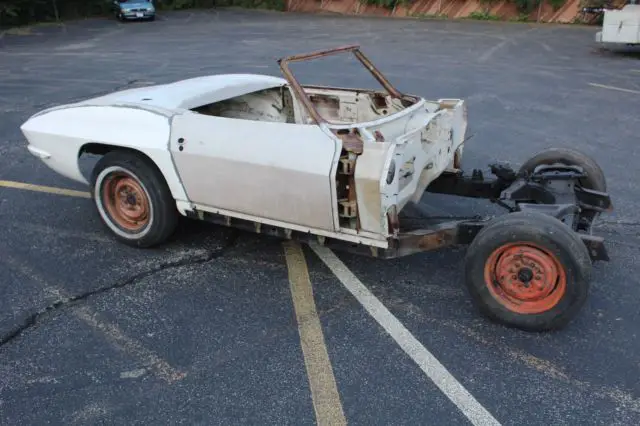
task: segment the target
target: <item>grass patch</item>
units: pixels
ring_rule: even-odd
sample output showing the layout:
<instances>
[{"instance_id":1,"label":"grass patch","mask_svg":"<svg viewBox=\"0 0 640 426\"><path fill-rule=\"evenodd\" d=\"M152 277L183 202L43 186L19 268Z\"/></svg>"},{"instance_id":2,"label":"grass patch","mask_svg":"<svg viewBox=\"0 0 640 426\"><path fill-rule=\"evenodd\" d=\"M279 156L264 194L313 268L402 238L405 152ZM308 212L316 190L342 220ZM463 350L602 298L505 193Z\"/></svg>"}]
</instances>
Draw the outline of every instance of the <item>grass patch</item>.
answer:
<instances>
[{"instance_id":1,"label":"grass patch","mask_svg":"<svg viewBox=\"0 0 640 426\"><path fill-rule=\"evenodd\" d=\"M412 13L412 14L408 16L418 19L430 20L431 19L437 19L441 20L448 19L447 15L443 13L435 13L431 14L427 13Z\"/></svg>"},{"instance_id":2,"label":"grass patch","mask_svg":"<svg viewBox=\"0 0 640 426\"><path fill-rule=\"evenodd\" d=\"M496 15L491 14L487 11L474 11L469 14L466 18L467 19L477 20L492 21L499 21L503 19Z\"/></svg>"}]
</instances>

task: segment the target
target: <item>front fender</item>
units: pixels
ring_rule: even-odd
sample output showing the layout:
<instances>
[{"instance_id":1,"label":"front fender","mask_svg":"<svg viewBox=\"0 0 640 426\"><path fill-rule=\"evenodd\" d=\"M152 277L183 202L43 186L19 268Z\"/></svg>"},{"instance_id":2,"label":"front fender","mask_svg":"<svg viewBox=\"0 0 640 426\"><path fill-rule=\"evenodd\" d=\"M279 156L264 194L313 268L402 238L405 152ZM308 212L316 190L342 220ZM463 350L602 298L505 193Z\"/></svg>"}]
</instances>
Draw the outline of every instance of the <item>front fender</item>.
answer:
<instances>
[{"instance_id":1,"label":"front fender","mask_svg":"<svg viewBox=\"0 0 640 426\"><path fill-rule=\"evenodd\" d=\"M164 175L171 193L176 200L187 201L186 194L177 175L168 147L171 127L170 118L166 115L140 108L133 108L122 106L95 106L76 105L51 109L35 115L22 124L21 130L28 142L30 152L39 158L49 167L61 175L79 182L88 184L79 167L79 156L86 144L99 144L114 148L121 147L139 151L148 156L156 165Z\"/></svg>"}]
</instances>

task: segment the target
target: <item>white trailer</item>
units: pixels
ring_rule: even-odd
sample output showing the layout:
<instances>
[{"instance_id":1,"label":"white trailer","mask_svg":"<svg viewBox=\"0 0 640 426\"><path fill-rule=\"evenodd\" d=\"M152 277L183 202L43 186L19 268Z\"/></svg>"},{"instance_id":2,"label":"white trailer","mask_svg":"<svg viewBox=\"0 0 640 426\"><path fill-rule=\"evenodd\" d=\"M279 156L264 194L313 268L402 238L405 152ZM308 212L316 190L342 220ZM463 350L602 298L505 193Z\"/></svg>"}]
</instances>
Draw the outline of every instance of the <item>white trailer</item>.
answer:
<instances>
[{"instance_id":1,"label":"white trailer","mask_svg":"<svg viewBox=\"0 0 640 426\"><path fill-rule=\"evenodd\" d=\"M597 33L595 38L598 43L607 43L631 45L640 45L640 5L638 0L631 0L621 9L613 10L605 8L604 13L602 29Z\"/></svg>"}]
</instances>

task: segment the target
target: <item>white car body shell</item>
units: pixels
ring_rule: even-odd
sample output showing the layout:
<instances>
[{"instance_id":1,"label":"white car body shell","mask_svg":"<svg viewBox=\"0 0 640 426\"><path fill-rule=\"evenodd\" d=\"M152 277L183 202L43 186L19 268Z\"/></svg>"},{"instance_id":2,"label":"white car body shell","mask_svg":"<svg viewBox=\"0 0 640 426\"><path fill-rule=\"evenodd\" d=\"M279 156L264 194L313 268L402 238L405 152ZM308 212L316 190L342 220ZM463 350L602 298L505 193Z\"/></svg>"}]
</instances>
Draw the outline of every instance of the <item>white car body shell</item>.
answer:
<instances>
[{"instance_id":1,"label":"white car body shell","mask_svg":"<svg viewBox=\"0 0 640 426\"><path fill-rule=\"evenodd\" d=\"M627 4L622 9L616 10L605 9L602 28L596 35L596 41L600 43L625 44L634 45L640 44L640 5L634 4Z\"/></svg>"},{"instance_id":2,"label":"white car body shell","mask_svg":"<svg viewBox=\"0 0 640 426\"><path fill-rule=\"evenodd\" d=\"M262 99L253 105L266 105L264 109L243 110L251 119L206 115L193 110L198 107L268 89L292 91L286 79L256 74L224 74L188 79L172 83L131 89L47 109L32 116L21 126L29 151L57 173L84 184L90 184L80 170L79 157L88 144L136 150L151 159L162 173L181 214L207 212L302 232L383 248L388 247L390 234L387 213L393 208L400 211L407 202L419 200L426 187L445 170L453 170L461 155L467 125L466 108L463 100L419 101L410 106L378 118L362 121L360 116L368 118L366 111L350 108L365 96L354 90L308 88L308 92L343 96L337 115L337 123L312 123L295 94L291 97L294 123L275 119L263 120L258 118L276 110ZM341 221L336 177L344 163L343 140L335 134L339 129L358 129L363 141L362 151L357 157L354 176L358 226L350 226Z\"/></svg>"}]
</instances>

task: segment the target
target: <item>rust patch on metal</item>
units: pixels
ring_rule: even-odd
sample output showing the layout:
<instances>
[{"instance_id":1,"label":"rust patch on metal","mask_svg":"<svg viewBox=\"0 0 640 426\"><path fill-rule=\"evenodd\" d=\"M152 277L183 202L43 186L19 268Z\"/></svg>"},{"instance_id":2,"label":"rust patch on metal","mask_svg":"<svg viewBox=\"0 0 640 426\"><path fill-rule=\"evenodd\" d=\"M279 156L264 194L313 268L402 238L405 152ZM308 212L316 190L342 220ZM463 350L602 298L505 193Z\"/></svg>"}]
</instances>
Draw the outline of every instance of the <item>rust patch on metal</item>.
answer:
<instances>
[{"instance_id":1,"label":"rust patch on metal","mask_svg":"<svg viewBox=\"0 0 640 426\"><path fill-rule=\"evenodd\" d=\"M417 240L417 247L422 250L430 250L441 247L447 245L453 244L455 240L455 234L447 230L443 230L428 234L423 236Z\"/></svg>"},{"instance_id":2,"label":"rust patch on metal","mask_svg":"<svg viewBox=\"0 0 640 426\"><path fill-rule=\"evenodd\" d=\"M461 167L461 162L459 150L457 149L454 154L453 167L456 169L460 169Z\"/></svg>"},{"instance_id":3,"label":"rust patch on metal","mask_svg":"<svg viewBox=\"0 0 640 426\"><path fill-rule=\"evenodd\" d=\"M548 311L558 304L567 290L567 284L566 273L559 260L554 254L530 242L522 243L515 242L504 245L496 249L485 263L484 276L486 287L491 295L501 304L511 311L522 314L537 314Z\"/></svg>"},{"instance_id":4,"label":"rust patch on metal","mask_svg":"<svg viewBox=\"0 0 640 426\"><path fill-rule=\"evenodd\" d=\"M355 176L355 167L354 170L354 174L351 174L348 179L348 202L350 206L352 206L350 219L355 219L355 229L360 231L360 226L359 213L357 203L356 191Z\"/></svg>"},{"instance_id":5,"label":"rust patch on metal","mask_svg":"<svg viewBox=\"0 0 640 426\"><path fill-rule=\"evenodd\" d=\"M340 158L340 162L336 178L337 200L338 213L340 218L340 226L358 229L360 228L355 184L355 173L357 154L353 152L348 152L343 148L342 154Z\"/></svg>"},{"instance_id":6,"label":"rust patch on metal","mask_svg":"<svg viewBox=\"0 0 640 426\"><path fill-rule=\"evenodd\" d=\"M378 93L374 93L372 96L372 100L373 104L374 107L380 109L380 108L384 108L388 107L386 97L383 96Z\"/></svg>"},{"instance_id":7,"label":"rust patch on metal","mask_svg":"<svg viewBox=\"0 0 640 426\"><path fill-rule=\"evenodd\" d=\"M398 257L420 252L441 248L457 244L458 222L448 222L436 226L435 229L423 230L400 234L397 239L390 238L391 241L397 241L396 250L396 254Z\"/></svg>"},{"instance_id":8,"label":"rust patch on metal","mask_svg":"<svg viewBox=\"0 0 640 426\"><path fill-rule=\"evenodd\" d=\"M350 152L356 154L362 154L363 150L363 141L357 129L352 129L350 130L341 130L335 131L336 136L342 140L343 144L343 151Z\"/></svg>"},{"instance_id":9,"label":"rust patch on metal","mask_svg":"<svg viewBox=\"0 0 640 426\"><path fill-rule=\"evenodd\" d=\"M404 96L396 89L395 89L387 79L359 49L359 45L356 48L352 50L354 54L360 61L372 74L378 81L393 97L397 98L401 98Z\"/></svg>"},{"instance_id":10,"label":"rust patch on metal","mask_svg":"<svg viewBox=\"0 0 640 426\"><path fill-rule=\"evenodd\" d=\"M344 175L352 175L355 171L355 159L351 159L346 156L344 156L340 158L340 164L339 173L343 174Z\"/></svg>"},{"instance_id":11,"label":"rust patch on metal","mask_svg":"<svg viewBox=\"0 0 640 426\"><path fill-rule=\"evenodd\" d=\"M388 230L390 235L397 236L400 229L400 223L396 205L394 205L388 209L387 214Z\"/></svg>"},{"instance_id":12,"label":"rust patch on metal","mask_svg":"<svg viewBox=\"0 0 640 426\"><path fill-rule=\"evenodd\" d=\"M121 228L131 232L137 232L144 228L149 222L151 218L151 209L148 197L141 185L136 179L123 172L117 172L112 174L105 179L103 192L102 196L105 207L109 215Z\"/></svg>"}]
</instances>

